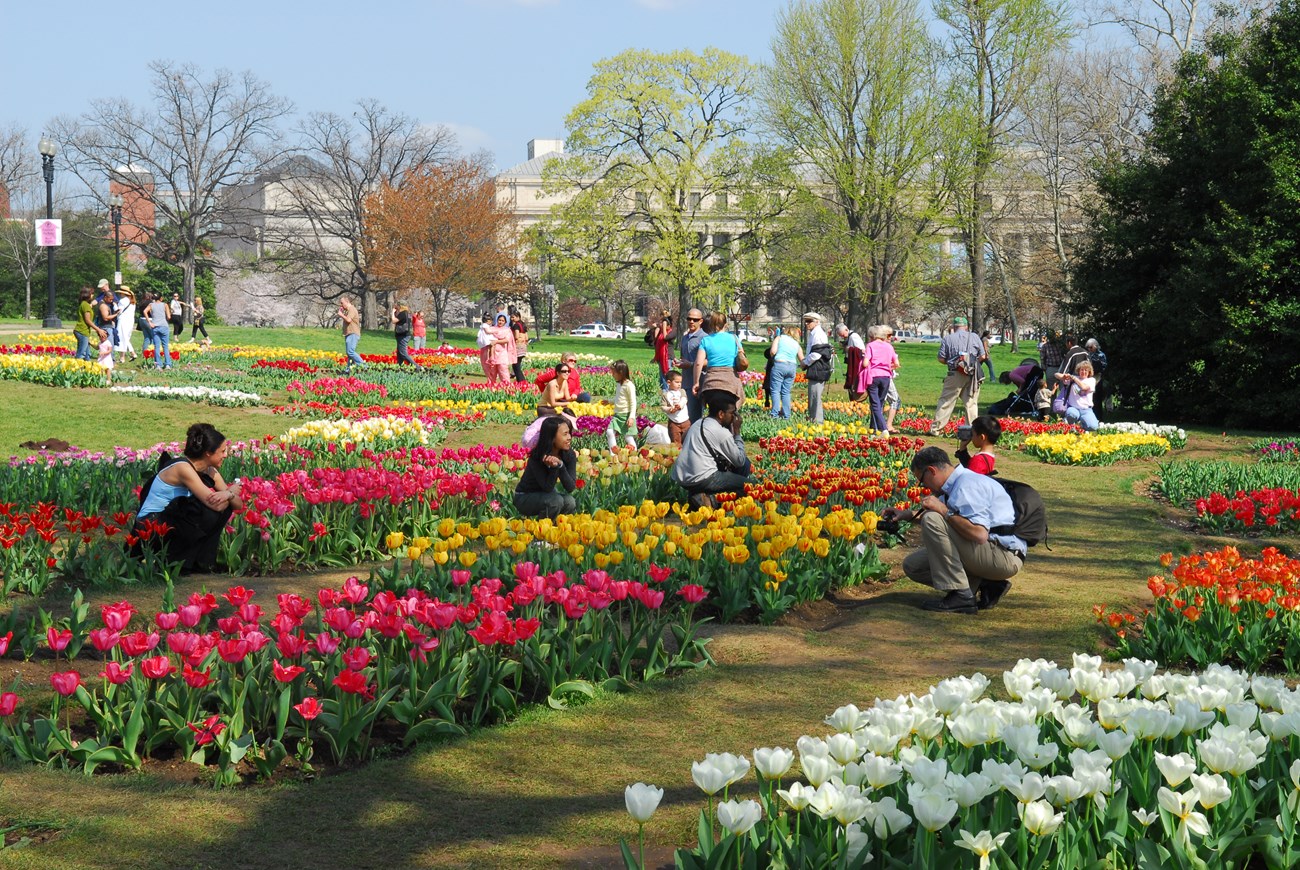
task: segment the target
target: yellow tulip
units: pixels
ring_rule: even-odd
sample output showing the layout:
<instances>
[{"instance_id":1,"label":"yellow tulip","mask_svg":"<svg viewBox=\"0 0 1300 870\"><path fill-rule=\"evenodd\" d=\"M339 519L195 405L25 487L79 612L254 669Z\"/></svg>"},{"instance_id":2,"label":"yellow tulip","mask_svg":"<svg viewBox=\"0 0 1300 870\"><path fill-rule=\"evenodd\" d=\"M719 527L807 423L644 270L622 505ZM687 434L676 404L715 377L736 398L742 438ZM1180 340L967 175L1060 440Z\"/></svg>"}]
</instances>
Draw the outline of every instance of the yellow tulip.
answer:
<instances>
[{"instance_id":1,"label":"yellow tulip","mask_svg":"<svg viewBox=\"0 0 1300 870\"><path fill-rule=\"evenodd\" d=\"M576 562L581 560L585 550L584 546L582 544L574 543L567 547L567 552L572 559Z\"/></svg>"},{"instance_id":2,"label":"yellow tulip","mask_svg":"<svg viewBox=\"0 0 1300 870\"><path fill-rule=\"evenodd\" d=\"M455 522L450 519L444 519L439 522L437 529L438 535L445 539L449 538L454 534L456 526Z\"/></svg>"},{"instance_id":3,"label":"yellow tulip","mask_svg":"<svg viewBox=\"0 0 1300 870\"><path fill-rule=\"evenodd\" d=\"M407 557L412 561L416 561L421 557L423 550L417 546L412 546L407 548Z\"/></svg>"},{"instance_id":4,"label":"yellow tulip","mask_svg":"<svg viewBox=\"0 0 1300 870\"><path fill-rule=\"evenodd\" d=\"M463 551L458 554L458 560L464 568L471 568L476 562L478 557L476 553L472 551Z\"/></svg>"},{"instance_id":5,"label":"yellow tulip","mask_svg":"<svg viewBox=\"0 0 1300 870\"><path fill-rule=\"evenodd\" d=\"M387 548L391 550L395 550L403 547L406 541L405 533L399 532L392 532L386 536L385 541Z\"/></svg>"},{"instance_id":6,"label":"yellow tulip","mask_svg":"<svg viewBox=\"0 0 1300 870\"><path fill-rule=\"evenodd\" d=\"M439 566L446 565L449 560L449 556L447 552L443 551L435 551L432 557L433 561Z\"/></svg>"}]
</instances>

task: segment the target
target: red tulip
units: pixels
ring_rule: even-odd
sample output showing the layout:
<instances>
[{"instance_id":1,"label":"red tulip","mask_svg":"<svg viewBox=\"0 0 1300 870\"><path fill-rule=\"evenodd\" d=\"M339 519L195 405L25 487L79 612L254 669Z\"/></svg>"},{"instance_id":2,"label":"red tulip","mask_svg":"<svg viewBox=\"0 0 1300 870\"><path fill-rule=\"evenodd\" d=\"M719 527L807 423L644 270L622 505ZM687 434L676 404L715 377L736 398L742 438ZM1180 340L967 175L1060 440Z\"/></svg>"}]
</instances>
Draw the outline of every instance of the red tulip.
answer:
<instances>
[{"instance_id":1,"label":"red tulip","mask_svg":"<svg viewBox=\"0 0 1300 870\"><path fill-rule=\"evenodd\" d=\"M141 671L148 679L162 679L177 670L166 655L160 655L140 661Z\"/></svg>"},{"instance_id":2,"label":"red tulip","mask_svg":"<svg viewBox=\"0 0 1300 870\"><path fill-rule=\"evenodd\" d=\"M52 673L50 677L50 682L55 691L65 697L74 694L81 683L81 677L78 671L74 671Z\"/></svg>"},{"instance_id":3,"label":"red tulip","mask_svg":"<svg viewBox=\"0 0 1300 870\"><path fill-rule=\"evenodd\" d=\"M101 609L101 617L106 627L115 632L122 632L137 611L129 601L122 601L115 604L105 605Z\"/></svg>"},{"instance_id":4,"label":"red tulip","mask_svg":"<svg viewBox=\"0 0 1300 870\"><path fill-rule=\"evenodd\" d=\"M294 709L307 721L314 720L322 711L322 706L317 698L313 697L308 697L298 704L294 705Z\"/></svg>"},{"instance_id":5,"label":"red tulip","mask_svg":"<svg viewBox=\"0 0 1300 870\"><path fill-rule=\"evenodd\" d=\"M117 646L120 640L120 634L115 630L105 627L90 631L88 637L93 647L100 652L105 652Z\"/></svg>"},{"instance_id":6,"label":"red tulip","mask_svg":"<svg viewBox=\"0 0 1300 870\"><path fill-rule=\"evenodd\" d=\"M354 647L345 651L342 656L344 662L349 670L358 671L363 670L370 662L372 654L366 647Z\"/></svg>"},{"instance_id":7,"label":"red tulip","mask_svg":"<svg viewBox=\"0 0 1300 870\"><path fill-rule=\"evenodd\" d=\"M0 695L0 717L7 717L14 714L18 704L22 702L22 698L11 692L5 692Z\"/></svg>"},{"instance_id":8,"label":"red tulip","mask_svg":"<svg viewBox=\"0 0 1300 870\"><path fill-rule=\"evenodd\" d=\"M289 683L305 672L304 668L298 665L282 666L279 661L273 661L273 672L276 680L283 683Z\"/></svg>"},{"instance_id":9,"label":"red tulip","mask_svg":"<svg viewBox=\"0 0 1300 870\"><path fill-rule=\"evenodd\" d=\"M333 685L345 692L369 696L370 692L365 675L358 671L346 670L336 676L333 681Z\"/></svg>"},{"instance_id":10,"label":"red tulip","mask_svg":"<svg viewBox=\"0 0 1300 870\"><path fill-rule=\"evenodd\" d=\"M112 661L105 663L105 669L100 675L111 684L118 685L125 683L130 679L133 671L133 665L128 663L124 668L119 662Z\"/></svg>"},{"instance_id":11,"label":"red tulip","mask_svg":"<svg viewBox=\"0 0 1300 870\"><path fill-rule=\"evenodd\" d=\"M325 632L321 632L316 637L314 641L317 650L323 655L330 655L339 647L339 638Z\"/></svg>"},{"instance_id":12,"label":"red tulip","mask_svg":"<svg viewBox=\"0 0 1300 870\"><path fill-rule=\"evenodd\" d=\"M241 637L233 639L225 639L218 641L217 646L218 653L222 660L231 663L239 662L245 659L251 651L250 643Z\"/></svg>"},{"instance_id":13,"label":"red tulip","mask_svg":"<svg viewBox=\"0 0 1300 870\"><path fill-rule=\"evenodd\" d=\"M226 727L220 720L219 715L212 715L205 720L201 727L191 723L187 723L188 728L196 734L195 743L199 746L203 746L211 743Z\"/></svg>"},{"instance_id":14,"label":"red tulip","mask_svg":"<svg viewBox=\"0 0 1300 870\"><path fill-rule=\"evenodd\" d=\"M174 629L178 626L180 619L179 614L175 612L159 612L153 617L158 628L169 631Z\"/></svg>"},{"instance_id":15,"label":"red tulip","mask_svg":"<svg viewBox=\"0 0 1300 870\"><path fill-rule=\"evenodd\" d=\"M369 588L364 584L360 583L357 577L353 576L348 578L345 582L342 588L342 596L355 605L367 599Z\"/></svg>"},{"instance_id":16,"label":"red tulip","mask_svg":"<svg viewBox=\"0 0 1300 870\"><path fill-rule=\"evenodd\" d=\"M0 656L4 655L7 651L13 636L13 632L9 631L4 635L0 637Z\"/></svg>"},{"instance_id":17,"label":"red tulip","mask_svg":"<svg viewBox=\"0 0 1300 870\"><path fill-rule=\"evenodd\" d=\"M46 636L48 644L51 650L58 652L64 650L68 645L72 638L72 631L66 629L60 630L51 625L47 630Z\"/></svg>"},{"instance_id":18,"label":"red tulip","mask_svg":"<svg viewBox=\"0 0 1300 870\"><path fill-rule=\"evenodd\" d=\"M124 653L129 656L134 657L154 649L160 641L160 634L154 631L147 634L141 630L131 634L123 636L120 642Z\"/></svg>"},{"instance_id":19,"label":"red tulip","mask_svg":"<svg viewBox=\"0 0 1300 870\"><path fill-rule=\"evenodd\" d=\"M180 624L188 628L196 627L203 615L203 610L201 606L196 604L189 604L181 606L177 609L177 613Z\"/></svg>"},{"instance_id":20,"label":"red tulip","mask_svg":"<svg viewBox=\"0 0 1300 870\"><path fill-rule=\"evenodd\" d=\"M241 586L231 586L223 596L232 606L238 608L248 602L255 593L253 591Z\"/></svg>"},{"instance_id":21,"label":"red tulip","mask_svg":"<svg viewBox=\"0 0 1300 870\"><path fill-rule=\"evenodd\" d=\"M204 688L213 682L209 671L198 671L194 669L187 663L182 670L183 678L185 682L189 687L197 689Z\"/></svg>"},{"instance_id":22,"label":"red tulip","mask_svg":"<svg viewBox=\"0 0 1300 870\"><path fill-rule=\"evenodd\" d=\"M664 582L673 573L673 569L669 567L662 567L654 565L650 565L647 569L647 573L652 581L658 583Z\"/></svg>"},{"instance_id":23,"label":"red tulip","mask_svg":"<svg viewBox=\"0 0 1300 870\"><path fill-rule=\"evenodd\" d=\"M466 585L472 578L472 572L468 570L460 569L450 571L450 577L454 586L458 587Z\"/></svg>"},{"instance_id":24,"label":"red tulip","mask_svg":"<svg viewBox=\"0 0 1300 870\"><path fill-rule=\"evenodd\" d=\"M701 585L695 584L691 584L682 587L678 593L685 601L691 604L697 604L705 599L708 593Z\"/></svg>"}]
</instances>

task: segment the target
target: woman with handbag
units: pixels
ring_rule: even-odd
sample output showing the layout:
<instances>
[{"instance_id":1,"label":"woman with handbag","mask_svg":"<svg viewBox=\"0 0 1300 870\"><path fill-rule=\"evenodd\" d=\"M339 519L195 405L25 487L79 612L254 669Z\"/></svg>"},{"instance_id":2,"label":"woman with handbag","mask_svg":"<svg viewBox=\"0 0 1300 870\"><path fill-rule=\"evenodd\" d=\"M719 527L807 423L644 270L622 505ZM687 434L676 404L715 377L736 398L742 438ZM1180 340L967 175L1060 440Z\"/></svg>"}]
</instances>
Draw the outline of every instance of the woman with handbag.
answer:
<instances>
[{"instance_id":1,"label":"woman with handbag","mask_svg":"<svg viewBox=\"0 0 1300 870\"><path fill-rule=\"evenodd\" d=\"M705 336L700 344L693 368L695 379L693 390L697 396L711 390L720 390L736 396L738 409L744 401L744 388L737 374L748 370L749 363L739 339L726 331L727 317L723 312L713 311L705 319Z\"/></svg>"}]
</instances>

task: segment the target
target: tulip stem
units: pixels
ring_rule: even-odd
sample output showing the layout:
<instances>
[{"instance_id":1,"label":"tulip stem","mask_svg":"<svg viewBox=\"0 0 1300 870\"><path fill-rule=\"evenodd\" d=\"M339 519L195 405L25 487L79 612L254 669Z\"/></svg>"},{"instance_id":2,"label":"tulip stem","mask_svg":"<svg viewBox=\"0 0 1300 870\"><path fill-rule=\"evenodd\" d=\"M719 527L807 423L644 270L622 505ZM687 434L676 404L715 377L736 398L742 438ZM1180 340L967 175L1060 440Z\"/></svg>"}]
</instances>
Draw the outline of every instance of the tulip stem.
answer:
<instances>
[{"instance_id":1,"label":"tulip stem","mask_svg":"<svg viewBox=\"0 0 1300 870\"><path fill-rule=\"evenodd\" d=\"M644 870L645 866L644 851L644 824L642 821L639 825L638 835L639 847L639 862L641 870Z\"/></svg>"}]
</instances>

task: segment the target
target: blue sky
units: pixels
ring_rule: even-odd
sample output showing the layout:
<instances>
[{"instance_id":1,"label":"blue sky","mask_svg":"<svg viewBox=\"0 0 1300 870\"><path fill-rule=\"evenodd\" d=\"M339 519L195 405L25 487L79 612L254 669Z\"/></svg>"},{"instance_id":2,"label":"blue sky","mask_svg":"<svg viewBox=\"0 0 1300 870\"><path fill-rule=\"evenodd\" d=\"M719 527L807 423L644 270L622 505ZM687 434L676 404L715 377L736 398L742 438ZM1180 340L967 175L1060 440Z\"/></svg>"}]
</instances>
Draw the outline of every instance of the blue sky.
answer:
<instances>
[{"instance_id":1,"label":"blue sky","mask_svg":"<svg viewBox=\"0 0 1300 870\"><path fill-rule=\"evenodd\" d=\"M368 2L240 0L195 4L141 0L127 5L76 0L63 6L24 2L5 2L5 47L0 53L0 124L27 128L34 154L42 127L51 116L83 113L92 98L122 97L142 105L149 98L149 61L159 59L194 63L205 69L251 70L302 111L329 110L345 115L356 98L374 98L425 123L443 123L456 131L464 149L493 151L499 169L524 161L530 138L564 138L563 117L582 98L595 61L633 47L661 51L714 46L762 61L767 57L776 15L786 0L373 0Z\"/></svg>"}]
</instances>

